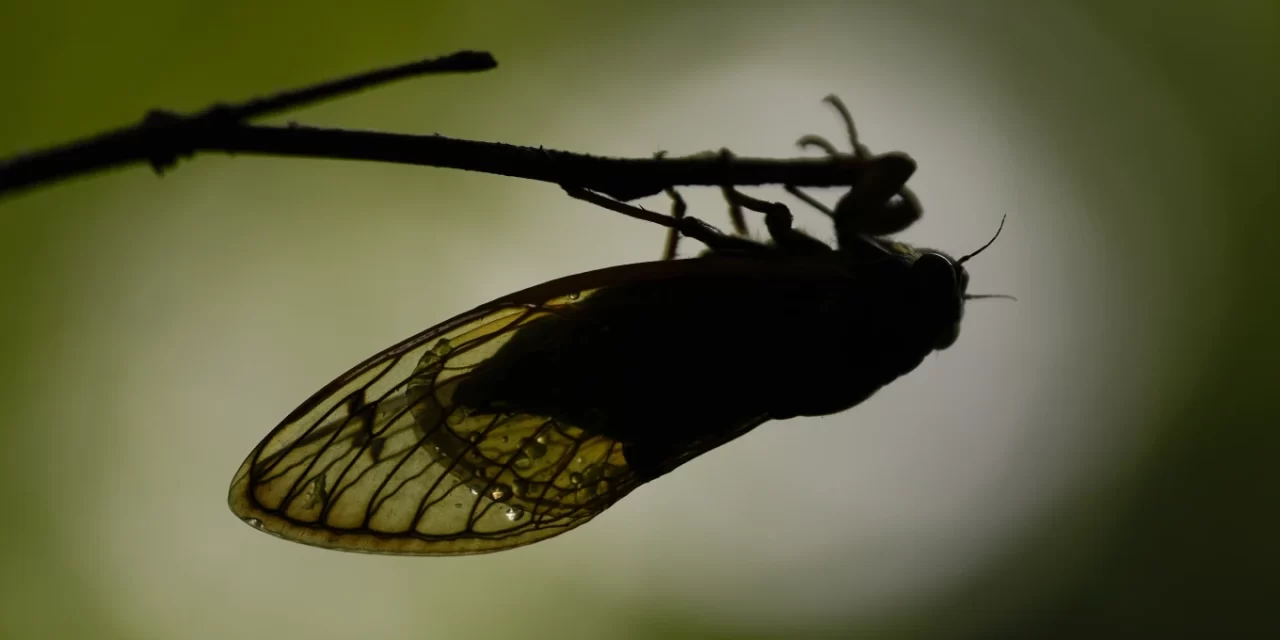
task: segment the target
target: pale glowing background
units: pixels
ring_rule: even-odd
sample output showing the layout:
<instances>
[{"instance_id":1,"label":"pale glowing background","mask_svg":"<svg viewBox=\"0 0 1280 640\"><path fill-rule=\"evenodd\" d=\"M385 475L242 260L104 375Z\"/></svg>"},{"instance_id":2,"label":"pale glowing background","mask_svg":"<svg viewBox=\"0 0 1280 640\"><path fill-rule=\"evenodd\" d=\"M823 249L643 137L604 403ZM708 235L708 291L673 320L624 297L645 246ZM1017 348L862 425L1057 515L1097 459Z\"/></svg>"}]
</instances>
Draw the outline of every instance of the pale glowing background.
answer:
<instances>
[{"instance_id":1,"label":"pale glowing background","mask_svg":"<svg viewBox=\"0 0 1280 640\"><path fill-rule=\"evenodd\" d=\"M188 110L456 48L491 49L501 66L489 74L409 82L292 115L307 124L451 135L613 155L683 154L727 146L744 155L793 156L798 135L819 132L840 143L840 123L819 100L828 92L843 95L873 151L907 150L922 167L912 183L927 216L902 238L962 254L982 245L1007 213L1004 236L970 266L974 291L1017 295L1021 301L971 303L959 343L854 411L827 419L772 423L642 489L584 528L520 551L458 559L371 558L290 545L242 525L223 504L231 475L260 437L312 392L368 355L471 306L558 275L658 257L663 231L568 199L549 185L445 170L281 159L199 157L159 180L140 167L0 201L5 293L3 549L0 553L0 635L7 637L357 638L844 637L893 631L916 637L977 636L1059 618L1058 603L1096 576L1154 454L1172 437L1165 421L1202 386L1229 307L1233 215L1212 129L1180 92L1179 69L1161 67L1141 38L1178 29L1243 29L1208 54L1240 74L1250 28L1169 10L1151 19L1048 2L703 4L444 5L371 2L272 12L253 3L131 3L61 15L25 7L0 23L6 96L0 155L128 122L155 105ZM685 189L696 216L727 225L717 192ZM1275 9L1257 4L1230 20L1273 28ZM829 238L821 216L803 212L801 225Z\"/></svg>"}]
</instances>

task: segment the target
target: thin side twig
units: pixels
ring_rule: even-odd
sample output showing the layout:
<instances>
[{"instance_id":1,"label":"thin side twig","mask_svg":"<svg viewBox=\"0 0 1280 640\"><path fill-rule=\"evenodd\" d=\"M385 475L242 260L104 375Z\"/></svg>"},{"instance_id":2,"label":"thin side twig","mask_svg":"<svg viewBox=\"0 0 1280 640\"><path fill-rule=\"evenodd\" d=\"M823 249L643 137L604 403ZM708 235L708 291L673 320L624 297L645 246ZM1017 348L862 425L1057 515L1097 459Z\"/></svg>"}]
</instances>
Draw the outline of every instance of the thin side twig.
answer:
<instances>
[{"instance_id":1,"label":"thin side twig","mask_svg":"<svg viewBox=\"0 0 1280 640\"><path fill-rule=\"evenodd\" d=\"M184 115L162 110L151 111L140 123L62 145L0 160L0 197L31 187L105 169L141 162L149 162L158 173L173 164L182 152L181 140L188 137L199 138L258 117L282 112L403 79L429 74L478 72L495 68L497 63L488 52L461 51L447 56L426 59L385 68L237 104L218 104L191 115Z\"/></svg>"}]
</instances>

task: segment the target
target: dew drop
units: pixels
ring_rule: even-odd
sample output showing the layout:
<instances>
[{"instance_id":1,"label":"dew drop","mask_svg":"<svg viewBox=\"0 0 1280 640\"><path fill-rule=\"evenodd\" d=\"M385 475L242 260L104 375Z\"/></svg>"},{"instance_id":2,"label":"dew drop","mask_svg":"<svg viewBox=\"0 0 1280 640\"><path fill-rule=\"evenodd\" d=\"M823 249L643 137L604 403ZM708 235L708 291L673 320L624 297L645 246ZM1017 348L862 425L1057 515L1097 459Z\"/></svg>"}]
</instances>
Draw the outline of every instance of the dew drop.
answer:
<instances>
[{"instance_id":1,"label":"dew drop","mask_svg":"<svg viewBox=\"0 0 1280 640\"><path fill-rule=\"evenodd\" d=\"M515 467L522 470L530 468L532 465L532 460L526 453L519 453L513 462Z\"/></svg>"},{"instance_id":2,"label":"dew drop","mask_svg":"<svg viewBox=\"0 0 1280 640\"><path fill-rule=\"evenodd\" d=\"M488 494L491 499L497 501L511 497L511 489L506 485L498 483L492 486L490 489Z\"/></svg>"},{"instance_id":3,"label":"dew drop","mask_svg":"<svg viewBox=\"0 0 1280 640\"><path fill-rule=\"evenodd\" d=\"M578 300L581 296L581 294L580 293L575 291L568 294L567 298L574 301Z\"/></svg>"},{"instance_id":4,"label":"dew drop","mask_svg":"<svg viewBox=\"0 0 1280 640\"><path fill-rule=\"evenodd\" d=\"M532 442L527 442L524 447L525 454L530 458L541 458L547 454L547 446L543 443L536 441Z\"/></svg>"},{"instance_id":5,"label":"dew drop","mask_svg":"<svg viewBox=\"0 0 1280 640\"><path fill-rule=\"evenodd\" d=\"M325 475L321 474L313 478L307 483L302 492L297 498L304 509L310 510L322 505L328 501L328 496L325 485Z\"/></svg>"},{"instance_id":6,"label":"dew drop","mask_svg":"<svg viewBox=\"0 0 1280 640\"><path fill-rule=\"evenodd\" d=\"M257 529L265 531L265 527L264 523L260 519L249 517L242 520L247 524Z\"/></svg>"},{"instance_id":7,"label":"dew drop","mask_svg":"<svg viewBox=\"0 0 1280 640\"><path fill-rule=\"evenodd\" d=\"M580 485L582 481L582 475L576 472L569 473L569 481L571 485L576 486Z\"/></svg>"},{"instance_id":8,"label":"dew drop","mask_svg":"<svg viewBox=\"0 0 1280 640\"><path fill-rule=\"evenodd\" d=\"M505 515L511 521L516 521L522 518L525 514L524 510L518 507L511 506L507 511Z\"/></svg>"}]
</instances>

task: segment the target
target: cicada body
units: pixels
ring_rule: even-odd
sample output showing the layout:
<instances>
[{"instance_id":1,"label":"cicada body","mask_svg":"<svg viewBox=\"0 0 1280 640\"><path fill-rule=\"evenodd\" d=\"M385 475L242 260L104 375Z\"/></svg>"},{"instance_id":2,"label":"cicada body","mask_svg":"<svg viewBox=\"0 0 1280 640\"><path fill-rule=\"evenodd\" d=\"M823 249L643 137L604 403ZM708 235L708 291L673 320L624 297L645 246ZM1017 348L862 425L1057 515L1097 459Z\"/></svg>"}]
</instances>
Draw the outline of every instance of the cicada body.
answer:
<instances>
[{"instance_id":1,"label":"cicada body","mask_svg":"<svg viewBox=\"0 0 1280 640\"><path fill-rule=\"evenodd\" d=\"M266 532L307 544L353 551L424 555L480 553L518 547L556 535L593 518L638 487L770 420L832 414L851 408L956 339L968 282L962 259L850 231L848 210L830 212L845 229L839 250L792 229L779 207L729 191L731 204L765 212L771 243L699 231L711 249L700 257L620 266L562 278L495 300L388 348L327 385L284 420L250 455L233 479L229 500L235 514ZM899 183L874 209L883 228L888 196L905 191Z\"/></svg>"}]
</instances>

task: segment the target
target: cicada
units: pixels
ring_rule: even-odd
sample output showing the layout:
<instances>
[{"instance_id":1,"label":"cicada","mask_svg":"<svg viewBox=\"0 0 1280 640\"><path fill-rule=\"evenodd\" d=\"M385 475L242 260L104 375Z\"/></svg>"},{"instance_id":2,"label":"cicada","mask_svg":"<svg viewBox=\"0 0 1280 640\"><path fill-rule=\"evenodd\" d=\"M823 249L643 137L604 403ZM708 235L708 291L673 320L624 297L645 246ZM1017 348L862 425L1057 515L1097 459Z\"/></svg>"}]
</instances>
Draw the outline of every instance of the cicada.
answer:
<instances>
[{"instance_id":1,"label":"cicada","mask_svg":"<svg viewBox=\"0 0 1280 640\"><path fill-rule=\"evenodd\" d=\"M958 259L938 250L914 247L888 238L918 220L922 207L905 184L916 164L903 154L872 155L860 142L844 104L829 96L845 122L854 154L867 162L867 172L832 210L795 188L787 189L832 218L836 248L793 227L789 208L724 188L735 232L727 234L686 215L683 200L670 188L674 202L664 260L606 268L554 280L492 301L406 339L364 361L320 390L284 419L250 454L233 478L228 501L236 515L265 532L301 543L341 550L408 555L455 555L500 551L544 540L584 524L642 485L771 420L833 414L851 408L957 339L969 281L964 262L988 246ZM567 188L571 195L638 217L658 215L586 190ZM770 238L756 242L747 233L743 209L763 213ZM708 245L696 258L674 259L682 234ZM827 140L808 135L799 142L839 153Z\"/></svg>"}]
</instances>

